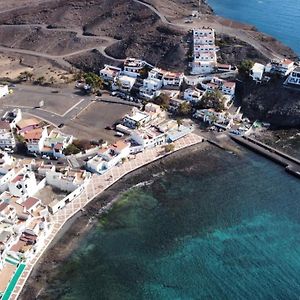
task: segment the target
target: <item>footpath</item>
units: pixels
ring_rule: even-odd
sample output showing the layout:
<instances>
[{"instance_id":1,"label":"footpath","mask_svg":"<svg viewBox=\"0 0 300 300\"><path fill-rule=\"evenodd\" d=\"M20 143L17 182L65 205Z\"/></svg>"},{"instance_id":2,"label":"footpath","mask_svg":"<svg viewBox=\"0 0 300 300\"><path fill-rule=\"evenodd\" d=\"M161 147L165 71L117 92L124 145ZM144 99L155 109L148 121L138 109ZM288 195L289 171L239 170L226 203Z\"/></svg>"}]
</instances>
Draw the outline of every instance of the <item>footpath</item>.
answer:
<instances>
[{"instance_id":1,"label":"footpath","mask_svg":"<svg viewBox=\"0 0 300 300\"><path fill-rule=\"evenodd\" d=\"M133 171L162 158L172 153L199 143L203 142L203 138L195 134L191 133L174 143L175 147L174 151L167 153L165 152L163 147L158 147L151 149L149 149L135 155L134 158L128 159L122 164L120 166L116 166L109 170L104 175L98 175L94 174L86 187L84 192L58 212L52 217L52 230L51 232L45 241L44 247L39 251L31 261L27 263L9 298L11 300L17 300L35 265L41 257L62 227L67 221L86 206L91 201L100 195L101 193L127 174Z\"/></svg>"}]
</instances>

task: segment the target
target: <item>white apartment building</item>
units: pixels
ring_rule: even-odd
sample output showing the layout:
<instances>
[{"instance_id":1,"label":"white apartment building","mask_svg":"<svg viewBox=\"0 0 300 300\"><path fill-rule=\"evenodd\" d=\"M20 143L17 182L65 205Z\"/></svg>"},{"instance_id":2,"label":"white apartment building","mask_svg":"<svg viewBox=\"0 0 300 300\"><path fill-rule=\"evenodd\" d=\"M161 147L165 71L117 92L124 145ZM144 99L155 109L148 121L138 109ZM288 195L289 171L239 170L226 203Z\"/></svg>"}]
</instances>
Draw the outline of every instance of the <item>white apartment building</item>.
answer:
<instances>
[{"instance_id":1,"label":"white apartment building","mask_svg":"<svg viewBox=\"0 0 300 300\"><path fill-rule=\"evenodd\" d=\"M293 71L294 67L294 63L292 60L288 59L284 59L282 60L275 60L266 65L265 70L268 73L276 73L281 75L282 76L286 76L290 74Z\"/></svg>"},{"instance_id":2,"label":"white apartment building","mask_svg":"<svg viewBox=\"0 0 300 300\"><path fill-rule=\"evenodd\" d=\"M133 130L131 133L130 138L136 144L142 147L143 149L152 148L156 146L165 144L166 142L166 133L161 132L157 129L151 126L148 126L150 127Z\"/></svg>"},{"instance_id":3,"label":"white apartment building","mask_svg":"<svg viewBox=\"0 0 300 300\"><path fill-rule=\"evenodd\" d=\"M8 184L8 188L10 193L15 196L20 197L26 197L34 195L39 189L34 172L30 171L26 171L26 172L17 174L14 179L11 180Z\"/></svg>"},{"instance_id":4,"label":"white apartment building","mask_svg":"<svg viewBox=\"0 0 300 300\"><path fill-rule=\"evenodd\" d=\"M120 76L116 77L112 86L112 89L115 90L119 90L125 92L130 92L135 83L136 79L136 78L128 76L129 75L118 75Z\"/></svg>"},{"instance_id":5,"label":"white apartment building","mask_svg":"<svg viewBox=\"0 0 300 300\"><path fill-rule=\"evenodd\" d=\"M122 161L122 159L128 157L130 153L130 143L127 143L123 141L117 141L117 142L113 144L106 148L100 149L98 153L95 157L91 159L87 162L86 167L89 171L94 172L101 174L105 173L108 170Z\"/></svg>"},{"instance_id":6,"label":"white apartment building","mask_svg":"<svg viewBox=\"0 0 300 300\"><path fill-rule=\"evenodd\" d=\"M162 79L163 83L162 81L163 86L168 87L180 87L181 84L183 80L184 76L184 74L182 73L169 72L165 72Z\"/></svg>"},{"instance_id":7,"label":"white apartment building","mask_svg":"<svg viewBox=\"0 0 300 300\"><path fill-rule=\"evenodd\" d=\"M11 128L10 123L5 121L0 121L0 148L4 149L5 148L11 148L11 149L15 148L16 144L16 142L13 134Z\"/></svg>"},{"instance_id":8,"label":"white apartment building","mask_svg":"<svg viewBox=\"0 0 300 300\"><path fill-rule=\"evenodd\" d=\"M262 64L258 63L254 63L254 64L250 71L250 78L251 76L253 80L259 82L262 80L264 72L265 72L265 66Z\"/></svg>"},{"instance_id":9,"label":"white apartment building","mask_svg":"<svg viewBox=\"0 0 300 300\"><path fill-rule=\"evenodd\" d=\"M202 98L204 94L204 92L200 90L191 88L184 90L184 94L183 96L184 100L188 101L192 103L196 103L199 102Z\"/></svg>"},{"instance_id":10,"label":"white apartment building","mask_svg":"<svg viewBox=\"0 0 300 300\"><path fill-rule=\"evenodd\" d=\"M149 99L153 99L154 97L158 96L160 92L158 91L161 89L162 85L162 80L155 78L149 78L143 80L143 85L140 89L140 95L145 98Z\"/></svg>"},{"instance_id":11,"label":"white apartment building","mask_svg":"<svg viewBox=\"0 0 300 300\"><path fill-rule=\"evenodd\" d=\"M127 76L137 78L142 70L146 65L146 63L145 61L133 58L127 58L124 63L123 74Z\"/></svg>"},{"instance_id":12,"label":"white apartment building","mask_svg":"<svg viewBox=\"0 0 300 300\"><path fill-rule=\"evenodd\" d=\"M78 171L70 170L66 170L64 173L60 172L52 171L48 171L46 174L46 183L59 189L60 190L68 192L72 192L85 183L91 178L90 173L82 170Z\"/></svg>"},{"instance_id":13,"label":"white apartment building","mask_svg":"<svg viewBox=\"0 0 300 300\"><path fill-rule=\"evenodd\" d=\"M31 129L28 131L22 132L22 136L23 136L25 141L27 145L28 151L34 153L40 153L43 149L45 141L48 135L46 126L42 128L37 128Z\"/></svg>"},{"instance_id":14,"label":"white apartment building","mask_svg":"<svg viewBox=\"0 0 300 300\"><path fill-rule=\"evenodd\" d=\"M212 73L215 69L217 65L217 57L216 53L219 48L215 46L215 33L214 29L210 28L201 28L199 29L193 29L193 61L191 65L192 67L191 74L197 75L198 74L205 74Z\"/></svg>"},{"instance_id":15,"label":"white apartment building","mask_svg":"<svg viewBox=\"0 0 300 300\"><path fill-rule=\"evenodd\" d=\"M122 70L120 68L113 66L105 64L103 69L101 70L100 71L100 77L105 81L112 81L117 77L119 76Z\"/></svg>"},{"instance_id":16,"label":"white apartment building","mask_svg":"<svg viewBox=\"0 0 300 300\"><path fill-rule=\"evenodd\" d=\"M150 115L148 113L140 111L140 110L134 107L131 112L132 113L127 114L123 119L123 125L129 128L133 129L137 127L142 126L149 122L151 119Z\"/></svg>"},{"instance_id":17,"label":"white apartment building","mask_svg":"<svg viewBox=\"0 0 300 300\"><path fill-rule=\"evenodd\" d=\"M290 74L288 78L287 83L288 83L300 86L300 67L296 67Z\"/></svg>"}]
</instances>

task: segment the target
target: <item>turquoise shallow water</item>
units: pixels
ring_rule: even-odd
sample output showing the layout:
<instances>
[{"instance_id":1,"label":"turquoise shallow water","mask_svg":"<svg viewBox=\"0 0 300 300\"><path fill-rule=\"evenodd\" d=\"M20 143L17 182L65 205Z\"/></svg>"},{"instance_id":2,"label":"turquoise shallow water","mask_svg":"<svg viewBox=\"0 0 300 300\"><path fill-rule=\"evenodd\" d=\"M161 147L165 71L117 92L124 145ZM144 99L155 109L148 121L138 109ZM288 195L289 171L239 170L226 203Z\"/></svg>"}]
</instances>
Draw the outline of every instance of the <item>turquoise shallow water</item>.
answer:
<instances>
[{"instance_id":1,"label":"turquoise shallow water","mask_svg":"<svg viewBox=\"0 0 300 300\"><path fill-rule=\"evenodd\" d=\"M293 49L300 56L300 30L299 26L300 22L300 1L296 0L216 0L208 0L208 2L215 11L216 14L242 22L255 25L258 29L275 37Z\"/></svg>"},{"instance_id":2,"label":"turquoise shallow water","mask_svg":"<svg viewBox=\"0 0 300 300\"><path fill-rule=\"evenodd\" d=\"M45 299L300 299L300 181L285 173L283 169L266 160L251 153L236 156L214 149L207 152L197 152L176 160L176 164L169 162L152 168L154 173L160 173L165 170L164 175L152 177L153 181L150 185L136 187L120 195L119 201L108 215L101 218L98 226L90 232L80 246L59 269L57 277L50 280L49 285L44 292Z\"/></svg>"}]
</instances>

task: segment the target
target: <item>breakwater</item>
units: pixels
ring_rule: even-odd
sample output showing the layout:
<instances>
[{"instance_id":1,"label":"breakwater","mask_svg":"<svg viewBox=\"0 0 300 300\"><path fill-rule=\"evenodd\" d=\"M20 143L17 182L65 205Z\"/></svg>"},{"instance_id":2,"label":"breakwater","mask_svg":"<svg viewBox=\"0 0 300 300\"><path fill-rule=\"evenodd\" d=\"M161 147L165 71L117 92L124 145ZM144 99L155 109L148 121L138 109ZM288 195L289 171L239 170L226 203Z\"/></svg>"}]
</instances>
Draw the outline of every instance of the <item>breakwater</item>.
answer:
<instances>
[{"instance_id":1,"label":"breakwater","mask_svg":"<svg viewBox=\"0 0 300 300\"><path fill-rule=\"evenodd\" d=\"M285 168L286 171L295 176L300 178L300 160L274 148L263 143L253 138L244 136L237 136L231 135L231 138L238 143L256 152L281 165Z\"/></svg>"}]
</instances>

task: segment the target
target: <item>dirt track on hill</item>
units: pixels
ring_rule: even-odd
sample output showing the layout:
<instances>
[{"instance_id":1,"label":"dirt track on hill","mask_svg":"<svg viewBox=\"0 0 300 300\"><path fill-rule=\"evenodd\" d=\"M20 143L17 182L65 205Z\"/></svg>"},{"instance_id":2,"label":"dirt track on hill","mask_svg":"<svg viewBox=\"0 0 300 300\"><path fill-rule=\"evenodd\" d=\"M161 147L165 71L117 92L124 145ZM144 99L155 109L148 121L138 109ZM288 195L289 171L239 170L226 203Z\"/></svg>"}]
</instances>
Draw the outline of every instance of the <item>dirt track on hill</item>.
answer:
<instances>
[{"instance_id":1,"label":"dirt track on hill","mask_svg":"<svg viewBox=\"0 0 300 300\"><path fill-rule=\"evenodd\" d=\"M275 58L285 56L293 57L293 52L289 49L273 39L255 31L252 27L236 23L213 15L211 10L202 0L200 9L203 14L191 24L184 23L184 18L190 15L191 11L197 9L198 1L194 0L92 0L71 0L67 1L59 0L21 0L8 2L0 0L0 51L4 53L14 53L39 57L47 59L65 68L70 68L70 64L83 69L93 68L92 63L99 66L104 62L118 64L127 56L132 56L144 58L152 64L171 69L184 71L187 66L187 46L185 42L185 36L192 27L213 26L217 32L236 38L244 43L250 44L252 56L254 48L257 52L257 56L262 55L269 58ZM239 58L241 53L237 51L234 55ZM244 51L245 57L250 51ZM11 2L15 2L14 8Z\"/></svg>"}]
</instances>

